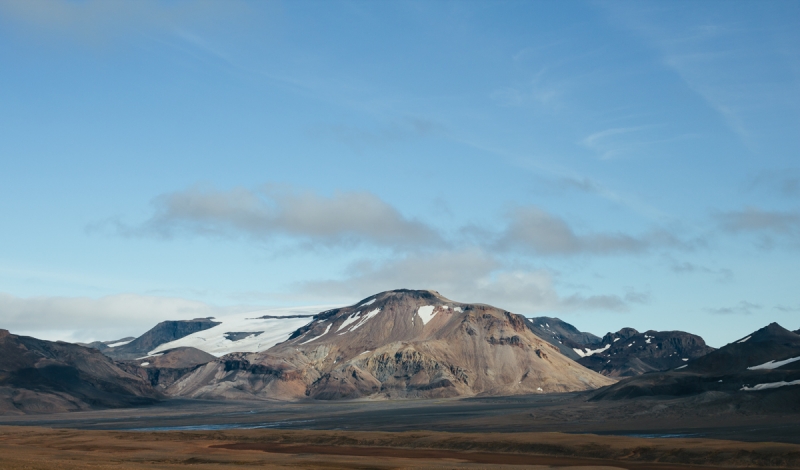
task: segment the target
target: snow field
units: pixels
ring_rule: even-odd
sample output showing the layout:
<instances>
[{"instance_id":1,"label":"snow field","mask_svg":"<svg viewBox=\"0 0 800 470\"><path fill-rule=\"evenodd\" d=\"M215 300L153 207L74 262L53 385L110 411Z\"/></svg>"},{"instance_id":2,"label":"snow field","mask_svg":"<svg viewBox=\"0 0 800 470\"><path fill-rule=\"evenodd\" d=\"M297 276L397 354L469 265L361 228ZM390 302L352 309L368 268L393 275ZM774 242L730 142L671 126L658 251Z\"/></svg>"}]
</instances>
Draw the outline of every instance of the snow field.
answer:
<instances>
[{"instance_id":1,"label":"snow field","mask_svg":"<svg viewBox=\"0 0 800 470\"><path fill-rule=\"evenodd\" d=\"M257 352L266 350L277 344L286 340L295 330L310 323L313 319L309 317L305 318L258 318L263 316L284 317L295 315L314 315L326 309L326 307L316 307L312 306L264 310L223 316L214 318L214 320L222 323L209 329L197 332L174 341L162 344L153 350L149 352L148 356L170 349L181 347L193 347L218 357L234 352ZM262 332L237 341L232 341L224 337L229 332Z\"/></svg>"}]
</instances>

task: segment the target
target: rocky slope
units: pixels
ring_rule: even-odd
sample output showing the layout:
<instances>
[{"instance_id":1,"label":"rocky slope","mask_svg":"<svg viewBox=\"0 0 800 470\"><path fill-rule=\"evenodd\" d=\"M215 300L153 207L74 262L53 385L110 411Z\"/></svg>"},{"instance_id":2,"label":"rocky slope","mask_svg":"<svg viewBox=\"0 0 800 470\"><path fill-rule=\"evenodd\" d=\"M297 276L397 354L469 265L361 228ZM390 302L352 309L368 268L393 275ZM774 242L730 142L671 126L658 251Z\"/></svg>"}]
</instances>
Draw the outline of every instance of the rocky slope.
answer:
<instances>
[{"instance_id":1,"label":"rocky slope","mask_svg":"<svg viewBox=\"0 0 800 470\"><path fill-rule=\"evenodd\" d=\"M45 341L23 336L14 335L5 330L0 330L0 413L47 413L130 406L153 403L161 396L146 381L121 369L111 360L97 350L68 343Z\"/></svg>"},{"instance_id":2,"label":"rocky slope","mask_svg":"<svg viewBox=\"0 0 800 470\"><path fill-rule=\"evenodd\" d=\"M124 345L132 341L137 338L131 337L126 337L117 340L107 341L96 341L89 343L75 343L81 346L92 348L102 351L107 349Z\"/></svg>"},{"instance_id":3,"label":"rocky slope","mask_svg":"<svg viewBox=\"0 0 800 470\"><path fill-rule=\"evenodd\" d=\"M598 392L594 400L634 398L641 396L661 396L670 397L694 395L709 392L742 393L767 393L773 391L796 400L800 399L800 335L785 329L775 322L745 337L669 371L648 374L627 379Z\"/></svg>"},{"instance_id":4,"label":"rocky slope","mask_svg":"<svg viewBox=\"0 0 800 470\"><path fill-rule=\"evenodd\" d=\"M171 395L208 398L251 398L291 400L308 397L318 399L358 398L441 397L561 392L592 389L611 384L613 380L585 368L559 353L558 349L535 335L530 321L521 316L486 305L453 302L432 291L395 290L375 295L353 306L325 311L315 316L311 322L295 331L288 340L264 352L230 354L203 366L177 381L166 390Z\"/></svg>"},{"instance_id":5,"label":"rocky slope","mask_svg":"<svg viewBox=\"0 0 800 470\"><path fill-rule=\"evenodd\" d=\"M575 352L582 356L576 361L586 367L611 377L628 377L655 371L670 370L711 352L715 349L707 346L701 337L681 331L655 331L651 330L641 333L631 328L624 328L618 332L606 334L600 343L586 346L581 349L576 348Z\"/></svg>"},{"instance_id":6,"label":"rocky slope","mask_svg":"<svg viewBox=\"0 0 800 470\"><path fill-rule=\"evenodd\" d=\"M602 338L579 330L572 325L557 318L543 317L530 318L533 325L532 330L538 336L559 348L561 353L590 369L610 377L626 377L638 375L648 372L668 370L677 367L690 360L704 355L714 350L705 344L704 340L699 336L680 331L655 331L651 330L641 333L632 328L624 328L615 333L608 333Z\"/></svg>"},{"instance_id":7,"label":"rocky slope","mask_svg":"<svg viewBox=\"0 0 800 470\"><path fill-rule=\"evenodd\" d=\"M143 359L134 361L123 361L117 362L118 366L125 371L142 378L159 391L165 390L177 380L204 364L214 361L216 357L198 349L189 347L182 347L165 351Z\"/></svg>"},{"instance_id":8,"label":"rocky slope","mask_svg":"<svg viewBox=\"0 0 800 470\"><path fill-rule=\"evenodd\" d=\"M196 332L212 328L220 323L215 321L210 318L199 318L194 320L174 321L165 321L160 323L139 337L123 344L115 347L110 346L102 349L103 353L114 359L121 360L131 360L145 356L152 350L161 345L184 337Z\"/></svg>"},{"instance_id":9,"label":"rocky slope","mask_svg":"<svg viewBox=\"0 0 800 470\"><path fill-rule=\"evenodd\" d=\"M557 318L549 317L534 317L529 319L531 323L531 330L539 337L559 348L560 352L571 359L576 360L583 356L576 354L576 349L590 348L594 345L602 342L601 338L587 332L582 332L572 325Z\"/></svg>"}]
</instances>

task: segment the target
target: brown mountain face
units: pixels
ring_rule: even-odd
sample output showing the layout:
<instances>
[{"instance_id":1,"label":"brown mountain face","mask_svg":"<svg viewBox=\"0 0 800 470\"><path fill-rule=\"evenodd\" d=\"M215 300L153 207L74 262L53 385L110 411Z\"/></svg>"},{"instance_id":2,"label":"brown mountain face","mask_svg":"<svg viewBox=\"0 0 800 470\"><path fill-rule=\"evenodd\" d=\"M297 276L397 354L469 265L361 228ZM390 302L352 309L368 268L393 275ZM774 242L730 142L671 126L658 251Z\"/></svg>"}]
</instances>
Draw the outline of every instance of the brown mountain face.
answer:
<instances>
[{"instance_id":1,"label":"brown mountain face","mask_svg":"<svg viewBox=\"0 0 800 470\"><path fill-rule=\"evenodd\" d=\"M97 350L68 343L44 341L29 337L14 335L5 330L0 330L0 413L46 413L85 410L99 408L125 407L153 403L161 396L145 381L120 369L114 362Z\"/></svg>"},{"instance_id":2,"label":"brown mountain face","mask_svg":"<svg viewBox=\"0 0 800 470\"><path fill-rule=\"evenodd\" d=\"M616 382L587 369L559 353L558 349L535 335L524 317L486 305L453 302L432 291L397 290L380 293L353 306L321 312L314 320L294 333L289 340L261 353L238 353L228 355L198 368L169 387L167 393L181 396L209 398L249 398L293 400L302 398L329 399L370 397L381 398L437 397L563 392L592 389Z\"/></svg>"},{"instance_id":3,"label":"brown mountain face","mask_svg":"<svg viewBox=\"0 0 800 470\"><path fill-rule=\"evenodd\" d=\"M190 347L181 347L172 349L135 361L118 361L117 365L123 370L146 380L156 389L162 391L171 385L177 380L202 365L217 359L216 357L198 349Z\"/></svg>"}]
</instances>

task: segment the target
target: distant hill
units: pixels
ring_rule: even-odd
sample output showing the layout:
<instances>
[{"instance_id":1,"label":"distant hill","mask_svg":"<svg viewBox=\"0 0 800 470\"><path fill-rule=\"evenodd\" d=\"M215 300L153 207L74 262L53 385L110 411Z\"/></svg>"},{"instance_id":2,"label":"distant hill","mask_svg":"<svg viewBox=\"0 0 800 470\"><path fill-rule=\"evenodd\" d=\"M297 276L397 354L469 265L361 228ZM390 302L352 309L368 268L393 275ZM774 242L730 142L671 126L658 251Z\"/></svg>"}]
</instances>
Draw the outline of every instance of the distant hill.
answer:
<instances>
[{"instance_id":1,"label":"distant hill","mask_svg":"<svg viewBox=\"0 0 800 470\"><path fill-rule=\"evenodd\" d=\"M614 381L585 368L561 354L558 349L535 335L530 321L521 316L491 306L453 302L432 291L396 290L373 295L352 306L324 311L293 333L289 339L264 352L230 354L198 368L169 387L166 393L199 398L276 398L290 400L302 398L329 399L371 397L379 398L442 397L562 392L591 389L610 384Z\"/></svg>"},{"instance_id":2,"label":"distant hill","mask_svg":"<svg viewBox=\"0 0 800 470\"><path fill-rule=\"evenodd\" d=\"M630 378L599 391L593 399L600 400L609 399L614 400L647 396L660 396L671 397L695 395L707 392L758 393L778 389L788 392L796 400L800 400L800 335L785 329L775 322L741 339L668 371L653 373Z\"/></svg>"},{"instance_id":3,"label":"distant hill","mask_svg":"<svg viewBox=\"0 0 800 470\"><path fill-rule=\"evenodd\" d=\"M693 359L701 357L715 350L706 345L703 339L699 336L681 331L657 331L649 330L643 333L631 328L624 328L618 332L606 334L600 343L584 347L583 351L575 351L584 356L577 361L586 367L611 377L625 377L634 376L650 372L668 370L682 365Z\"/></svg>"},{"instance_id":4,"label":"distant hill","mask_svg":"<svg viewBox=\"0 0 800 470\"><path fill-rule=\"evenodd\" d=\"M700 336L680 331L656 331L652 330L642 333L632 328L624 328L615 333L608 333L602 338L579 330L572 325L557 318L547 317L530 318L532 325L531 330L539 337L559 348L561 353L590 369L610 377L625 377L638 375L649 372L666 370L680 366L688 360L694 359L713 351Z\"/></svg>"},{"instance_id":5,"label":"distant hill","mask_svg":"<svg viewBox=\"0 0 800 470\"><path fill-rule=\"evenodd\" d=\"M0 330L0 413L48 413L118 407L126 407L153 403L161 397L146 381L121 369L110 359L97 350L68 343L44 341L29 337L13 335L6 330Z\"/></svg>"},{"instance_id":6,"label":"distant hill","mask_svg":"<svg viewBox=\"0 0 800 470\"><path fill-rule=\"evenodd\" d=\"M96 341L89 343L75 343L81 346L97 349L101 351L111 348L121 346L130 342L136 338L132 337L126 337L117 340L105 341Z\"/></svg>"}]
</instances>

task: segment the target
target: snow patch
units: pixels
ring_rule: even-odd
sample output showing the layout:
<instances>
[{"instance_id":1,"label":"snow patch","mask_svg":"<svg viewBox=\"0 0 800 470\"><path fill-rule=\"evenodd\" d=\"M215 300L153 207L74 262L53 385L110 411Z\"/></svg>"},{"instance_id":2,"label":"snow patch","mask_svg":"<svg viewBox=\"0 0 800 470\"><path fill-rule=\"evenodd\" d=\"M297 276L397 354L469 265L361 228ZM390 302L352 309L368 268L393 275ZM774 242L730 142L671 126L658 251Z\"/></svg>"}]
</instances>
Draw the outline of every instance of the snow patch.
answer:
<instances>
[{"instance_id":1,"label":"snow patch","mask_svg":"<svg viewBox=\"0 0 800 470\"><path fill-rule=\"evenodd\" d=\"M301 343L299 344L302 345L303 345L310 342L320 338L328 333L332 325L333 324L328 324L328 325L324 332L320 335L312 338Z\"/></svg>"},{"instance_id":2,"label":"snow patch","mask_svg":"<svg viewBox=\"0 0 800 470\"><path fill-rule=\"evenodd\" d=\"M374 298L360 305L360 307L364 307L368 306L372 304L376 301L376 298Z\"/></svg>"},{"instance_id":3,"label":"snow patch","mask_svg":"<svg viewBox=\"0 0 800 470\"><path fill-rule=\"evenodd\" d=\"M751 370L756 370L775 369L787 364L795 362L800 360L800 356L780 361L773 360L766 363L755 366L749 367L746 369Z\"/></svg>"},{"instance_id":4,"label":"snow patch","mask_svg":"<svg viewBox=\"0 0 800 470\"><path fill-rule=\"evenodd\" d=\"M785 386L800 385L800 380L796 380L791 382L785 382L785 381L769 383L758 384L752 387L744 386L740 389L743 391L756 391L777 388Z\"/></svg>"},{"instance_id":5,"label":"snow patch","mask_svg":"<svg viewBox=\"0 0 800 470\"><path fill-rule=\"evenodd\" d=\"M151 363L147 362L143 362L139 365L142 367L148 366Z\"/></svg>"},{"instance_id":6,"label":"snow patch","mask_svg":"<svg viewBox=\"0 0 800 470\"><path fill-rule=\"evenodd\" d=\"M341 331L349 326L359 320L360 311L357 311L357 312L349 316L339 327L336 331Z\"/></svg>"},{"instance_id":7,"label":"snow patch","mask_svg":"<svg viewBox=\"0 0 800 470\"><path fill-rule=\"evenodd\" d=\"M156 357L161 356L164 354L162 353L158 353L154 354L149 354L149 355L134 359L137 360L144 360L144 359Z\"/></svg>"},{"instance_id":8,"label":"snow patch","mask_svg":"<svg viewBox=\"0 0 800 470\"><path fill-rule=\"evenodd\" d=\"M114 343L112 344L108 344L107 347L112 348L117 347L128 344L129 343L133 341L134 340L126 340L128 341L123 341Z\"/></svg>"},{"instance_id":9,"label":"snow patch","mask_svg":"<svg viewBox=\"0 0 800 470\"><path fill-rule=\"evenodd\" d=\"M687 364L676 368L675 370L679 370L687 367L689 365Z\"/></svg>"},{"instance_id":10,"label":"snow patch","mask_svg":"<svg viewBox=\"0 0 800 470\"><path fill-rule=\"evenodd\" d=\"M350 331L350 332L354 331L364 324L369 320L378 314L381 310L380 307L369 312L363 316L361 317L361 321L358 322Z\"/></svg>"},{"instance_id":11,"label":"snow patch","mask_svg":"<svg viewBox=\"0 0 800 470\"><path fill-rule=\"evenodd\" d=\"M687 358L682 358L682 361L686 362L690 359Z\"/></svg>"},{"instance_id":12,"label":"snow patch","mask_svg":"<svg viewBox=\"0 0 800 470\"><path fill-rule=\"evenodd\" d=\"M651 344L651 339L653 339L648 337L646 340L647 345L648 344Z\"/></svg>"},{"instance_id":13,"label":"snow patch","mask_svg":"<svg viewBox=\"0 0 800 470\"><path fill-rule=\"evenodd\" d=\"M463 311L461 307L454 307L453 310L457 312L462 313Z\"/></svg>"},{"instance_id":14,"label":"snow patch","mask_svg":"<svg viewBox=\"0 0 800 470\"><path fill-rule=\"evenodd\" d=\"M743 343L749 340L752 336L747 336L747 337L737 342L738 343Z\"/></svg>"},{"instance_id":15,"label":"snow patch","mask_svg":"<svg viewBox=\"0 0 800 470\"><path fill-rule=\"evenodd\" d=\"M615 342L616 342L620 340L622 338L616 338L612 341Z\"/></svg>"},{"instance_id":16,"label":"snow patch","mask_svg":"<svg viewBox=\"0 0 800 470\"><path fill-rule=\"evenodd\" d=\"M605 347L593 350L588 348L585 348L585 352L577 348L573 348L574 351L581 357L588 357L593 355L594 354L603 352L610 348L612 346L609 344L605 346Z\"/></svg>"},{"instance_id":17,"label":"snow patch","mask_svg":"<svg viewBox=\"0 0 800 470\"><path fill-rule=\"evenodd\" d=\"M419 308L417 313L424 325L432 319L435 315L434 311L435 307L433 306L423 306Z\"/></svg>"},{"instance_id":18,"label":"snow patch","mask_svg":"<svg viewBox=\"0 0 800 470\"><path fill-rule=\"evenodd\" d=\"M179 347L193 347L218 357L234 352L260 352L288 339L293 332L311 322L314 318L288 318L289 316L306 315L314 315L331 307L329 306L311 306L274 309L217 316L214 320L221 323L209 329L199 331L174 341L162 344L148 354L153 355L162 351ZM224 333L233 332L263 332L262 334L234 342L227 340Z\"/></svg>"}]
</instances>

